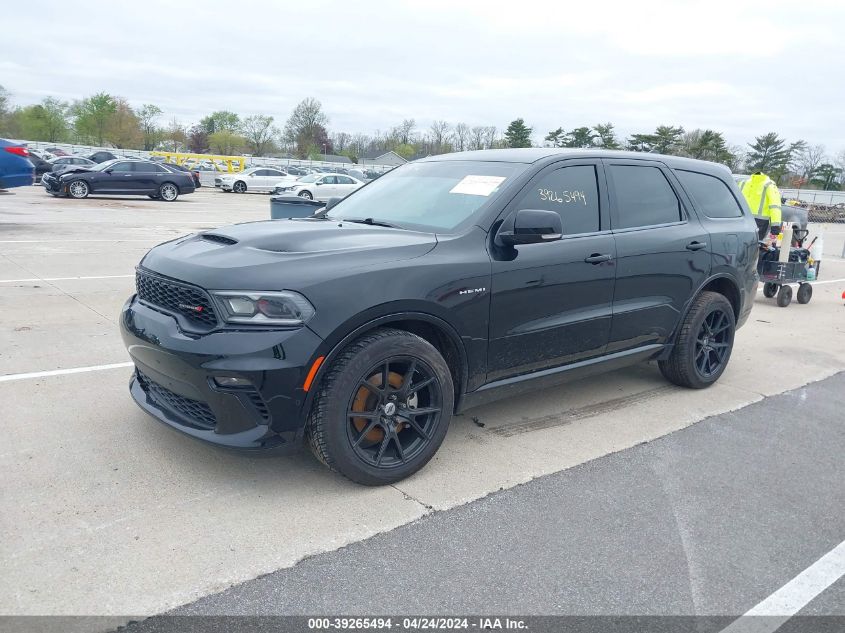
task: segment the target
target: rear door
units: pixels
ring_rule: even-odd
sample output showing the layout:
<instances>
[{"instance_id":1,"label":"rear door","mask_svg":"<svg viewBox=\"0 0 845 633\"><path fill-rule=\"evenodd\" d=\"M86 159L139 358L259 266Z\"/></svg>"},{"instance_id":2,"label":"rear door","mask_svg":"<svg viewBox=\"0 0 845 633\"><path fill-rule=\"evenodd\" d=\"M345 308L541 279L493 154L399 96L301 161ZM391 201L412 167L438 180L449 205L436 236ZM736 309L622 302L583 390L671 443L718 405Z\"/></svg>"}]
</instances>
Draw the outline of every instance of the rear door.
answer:
<instances>
[{"instance_id":1,"label":"rear door","mask_svg":"<svg viewBox=\"0 0 845 633\"><path fill-rule=\"evenodd\" d=\"M601 355L605 350L611 327L613 290L615 274L615 246L610 227L607 201L601 162L597 160L579 160L553 164L539 172L508 206L501 218L522 209L551 209L561 215L564 239L552 242L520 246L504 252L491 248L492 278L488 358L488 381L558 366Z\"/></svg>"},{"instance_id":2,"label":"rear door","mask_svg":"<svg viewBox=\"0 0 845 633\"><path fill-rule=\"evenodd\" d=\"M133 164L134 170L135 192L141 194L151 194L158 191L157 172L157 166L152 163L144 161L145 162L137 162Z\"/></svg>"},{"instance_id":3,"label":"rear door","mask_svg":"<svg viewBox=\"0 0 845 633\"><path fill-rule=\"evenodd\" d=\"M315 188L315 198L319 200L327 200L332 197L343 195L338 193L338 185L337 176L333 175L324 176L319 182L321 184Z\"/></svg>"},{"instance_id":4,"label":"rear door","mask_svg":"<svg viewBox=\"0 0 845 633\"><path fill-rule=\"evenodd\" d=\"M262 186L264 191L270 191L279 182L284 178L284 174L280 171L273 169L265 169L264 174L262 178L263 184Z\"/></svg>"},{"instance_id":5,"label":"rear door","mask_svg":"<svg viewBox=\"0 0 845 633\"><path fill-rule=\"evenodd\" d=\"M709 235L694 213L685 207L678 192L680 187L674 175L666 166L655 161L621 160L605 159L611 206L611 222L616 244L617 261L612 324L607 352L611 353L651 344L665 343L673 332L691 296L709 275L711 258Z\"/></svg>"},{"instance_id":6,"label":"rear door","mask_svg":"<svg viewBox=\"0 0 845 633\"><path fill-rule=\"evenodd\" d=\"M336 187L337 192L336 196L345 196L352 192L358 187L353 179L347 176L337 176L338 185Z\"/></svg>"}]
</instances>

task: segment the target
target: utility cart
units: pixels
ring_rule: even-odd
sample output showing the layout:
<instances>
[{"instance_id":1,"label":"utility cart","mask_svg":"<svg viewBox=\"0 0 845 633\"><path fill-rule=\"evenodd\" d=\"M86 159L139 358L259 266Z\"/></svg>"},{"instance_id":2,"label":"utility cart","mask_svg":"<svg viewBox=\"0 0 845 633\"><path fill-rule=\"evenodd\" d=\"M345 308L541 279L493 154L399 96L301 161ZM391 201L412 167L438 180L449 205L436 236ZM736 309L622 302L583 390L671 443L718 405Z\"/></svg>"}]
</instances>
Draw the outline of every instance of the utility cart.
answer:
<instances>
[{"instance_id":1,"label":"utility cart","mask_svg":"<svg viewBox=\"0 0 845 633\"><path fill-rule=\"evenodd\" d=\"M761 254L758 270L760 278L763 283L763 293L766 298L776 297L777 306L786 307L791 303L793 295L791 284L798 284L796 297L799 304L806 304L811 300L813 289L810 281L816 280L814 264L811 258L809 249L802 247L808 233L806 229L800 230L796 229L793 234L793 242L795 246L789 247L789 261L778 261L778 251L768 249ZM767 259L767 255L774 256Z\"/></svg>"}]
</instances>

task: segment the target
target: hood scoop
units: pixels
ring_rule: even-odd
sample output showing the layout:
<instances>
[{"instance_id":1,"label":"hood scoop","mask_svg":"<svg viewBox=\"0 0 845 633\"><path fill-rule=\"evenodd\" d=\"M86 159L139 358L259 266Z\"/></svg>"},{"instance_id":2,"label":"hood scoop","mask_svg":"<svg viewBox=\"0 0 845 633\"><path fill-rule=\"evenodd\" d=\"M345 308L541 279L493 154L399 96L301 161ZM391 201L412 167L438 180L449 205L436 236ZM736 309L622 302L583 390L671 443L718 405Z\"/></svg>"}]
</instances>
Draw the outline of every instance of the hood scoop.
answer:
<instances>
[{"instance_id":1,"label":"hood scoop","mask_svg":"<svg viewBox=\"0 0 845 633\"><path fill-rule=\"evenodd\" d=\"M239 242L235 239L229 237L221 235L208 233L200 234L201 239L212 242L225 245L233 245Z\"/></svg>"}]
</instances>

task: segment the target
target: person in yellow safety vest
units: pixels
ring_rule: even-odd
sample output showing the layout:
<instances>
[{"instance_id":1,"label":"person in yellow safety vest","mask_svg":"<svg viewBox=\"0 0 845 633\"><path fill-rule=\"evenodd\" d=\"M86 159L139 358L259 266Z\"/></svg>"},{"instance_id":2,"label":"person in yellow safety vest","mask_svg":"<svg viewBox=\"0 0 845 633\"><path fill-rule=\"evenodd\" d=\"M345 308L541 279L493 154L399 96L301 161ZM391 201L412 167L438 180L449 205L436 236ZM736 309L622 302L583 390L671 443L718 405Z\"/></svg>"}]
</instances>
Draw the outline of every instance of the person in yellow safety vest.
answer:
<instances>
[{"instance_id":1,"label":"person in yellow safety vest","mask_svg":"<svg viewBox=\"0 0 845 633\"><path fill-rule=\"evenodd\" d=\"M770 226L774 229L782 223L781 200L781 194L775 183L766 175L761 172L755 172L749 179L742 182L740 188L753 214L757 216L767 217L770 221Z\"/></svg>"}]
</instances>

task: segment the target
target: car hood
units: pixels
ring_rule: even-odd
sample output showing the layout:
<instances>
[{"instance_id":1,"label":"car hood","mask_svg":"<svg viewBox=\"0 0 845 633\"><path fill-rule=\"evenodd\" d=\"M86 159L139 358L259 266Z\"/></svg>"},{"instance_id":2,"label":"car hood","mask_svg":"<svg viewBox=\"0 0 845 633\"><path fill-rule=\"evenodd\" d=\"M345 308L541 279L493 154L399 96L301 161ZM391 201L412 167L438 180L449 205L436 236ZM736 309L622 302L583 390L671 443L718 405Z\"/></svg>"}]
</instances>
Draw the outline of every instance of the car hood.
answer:
<instances>
[{"instance_id":1,"label":"car hood","mask_svg":"<svg viewBox=\"0 0 845 633\"><path fill-rule=\"evenodd\" d=\"M91 173L93 166L85 166L73 165L66 167L60 166L54 166L54 173L59 174L63 177L69 175L80 173Z\"/></svg>"},{"instance_id":2,"label":"car hood","mask_svg":"<svg viewBox=\"0 0 845 633\"><path fill-rule=\"evenodd\" d=\"M229 226L181 238L155 247L142 259L141 266L156 273L214 290L303 290L312 285L348 274L355 274L368 267L382 268L390 263L420 257L435 247L438 242L434 234L323 219L261 221Z\"/></svg>"}]
</instances>

